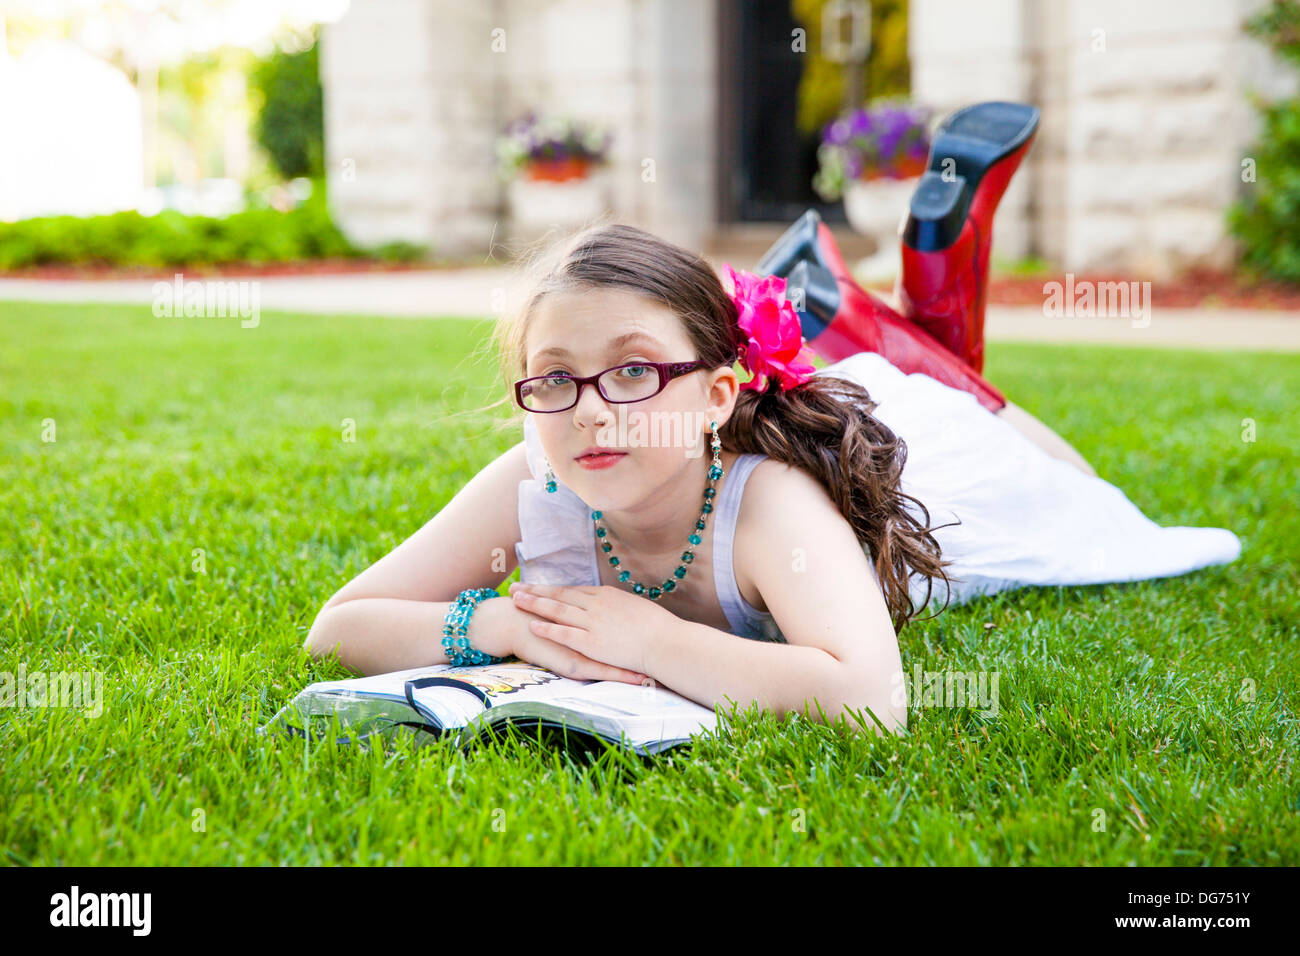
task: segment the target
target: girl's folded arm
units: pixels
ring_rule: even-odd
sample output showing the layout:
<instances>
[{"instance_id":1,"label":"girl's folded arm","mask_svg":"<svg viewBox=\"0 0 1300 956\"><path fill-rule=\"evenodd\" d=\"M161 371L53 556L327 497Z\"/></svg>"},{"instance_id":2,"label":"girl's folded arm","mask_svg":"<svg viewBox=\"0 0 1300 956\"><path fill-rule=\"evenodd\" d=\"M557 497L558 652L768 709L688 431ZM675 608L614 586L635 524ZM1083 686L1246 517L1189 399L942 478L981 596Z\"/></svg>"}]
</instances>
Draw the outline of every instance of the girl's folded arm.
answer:
<instances>
[{"instance_id":1,"label":"girl's folded arm","mask_svg":"<svg viewBox=\"0 0 1300 956\"><path fill-rule=\"evenodd\" d=\"M703 641L698 634L687 635L660 673L652 669L651 674L692 699L719 702L728 696L743 703L756 700L780 716L793 709L818 720L817 704L830 720L844 714L846 708L861 712L871 730L879 730L863 708L869 708L890 731L906 728L906 702L897 700L902 670L898 642L886 603L861 544L823 487L804 471L772 461L762 463L749 478L736 530L733 563L738 574L754 584L782 631L786 645L727 640Z\"/></svg>"},{"instance_id":2,"label":"girl's folded arm","mask_svg":"<svg viewBox=\"0 0 1300 956\"><path fill-rule=\"evenodd\" d=\"M372 673L447 661L440 643L442 616L460 591L469 588L496 587L516 568L515 544L520 538L517 503L519 482L531 478L523 443L519 443L485 467L420 529L336 592L318 613L304 645L316 658L337 651L344 665Z\"/></svg>"}]
</instances>

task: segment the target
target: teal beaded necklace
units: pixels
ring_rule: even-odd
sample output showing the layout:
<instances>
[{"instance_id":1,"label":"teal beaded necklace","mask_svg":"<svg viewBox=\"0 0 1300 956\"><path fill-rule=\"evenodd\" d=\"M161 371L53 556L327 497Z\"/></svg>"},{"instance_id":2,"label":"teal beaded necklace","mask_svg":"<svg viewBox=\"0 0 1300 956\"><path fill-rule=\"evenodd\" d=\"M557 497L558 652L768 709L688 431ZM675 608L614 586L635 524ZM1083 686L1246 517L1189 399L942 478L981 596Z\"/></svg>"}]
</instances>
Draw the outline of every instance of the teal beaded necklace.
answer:
<instances>
[{"instance_id":1,"label":"teal beaded necklace","mask_svg":"<svg viewBox=\"0 0 1300 956\"><path fill-rule=\"evenodd\" d=\"M704 493L704 501L693 532L688 536L689 547L681 554L681 563L673 572L673 576L666 579L658 586L648 587L640 582L632 581L633 593L644 594L651 600L657 600L664 594L674 591L678 581L684 578L690 565L694 560L694 548L702 542L701 532L705 529L707 516L713 511L713 500L716 496L715 482L724 476L720 455L721 443L717 433L717 421L712 423L713 437L711 443L713 458L708 474L709 481ZM609 555L608 560L612 567L618 568L621 560L612 554L612 546L607 540L607 529L600 525L602 511L594 510L591 514L602 551ZM631 577L630 571L623 569L618 572L618 581L627 582Z\"/></svg>"}]
</instances>

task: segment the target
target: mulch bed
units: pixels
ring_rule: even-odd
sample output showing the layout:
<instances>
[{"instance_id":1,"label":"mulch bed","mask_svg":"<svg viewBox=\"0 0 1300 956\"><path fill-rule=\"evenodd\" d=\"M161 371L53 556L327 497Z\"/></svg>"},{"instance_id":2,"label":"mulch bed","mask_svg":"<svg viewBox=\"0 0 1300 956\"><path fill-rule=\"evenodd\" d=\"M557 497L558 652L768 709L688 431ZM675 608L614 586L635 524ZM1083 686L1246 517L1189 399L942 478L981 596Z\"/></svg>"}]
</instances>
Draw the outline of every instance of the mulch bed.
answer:
<instances>
[{"instance_id":1,"label":"mulch bed","mask_svg":"<svg viewBox=\"0 0 1300 956\"><path fill-rule=\"evenodd\" d=\"M1175 279L1151 282L1150 296L1152 307L1280 310L1300 313L1300 285L1291 285L1275 282L1252 282L1231 274L1202 271L1191 271ZM1029 305L1040 306L1045 302L1044 284L1050 281L1064 282L1062 275L994 276L990 283L988 298L990 304L1013 306ZM1085 281L1097 284L1105 282L1133 282L1136 277L1108 274L1075 275L1074 282L1076 289ZM892 292L892 287L872 287Z\"/></svg>"},{"instance_id":2,"label":"mulch bed","mask_svg":"<svg viewBox=\"0 0 1300 956\"><path fill-rule=\"evenodd\" d=\"M1252 283L1237 276L1195 270L1168 282L1151 281L1151 306L1175 308L1229 308L1300 311L1300 286L1273 282ZM989 301L1003 305L1041 305L1044 300L1043 285L1049 281L1063 281L1059 276L995 278L990 283ZM1131 276L1075 276L1075 286L1084 278L1095 283L1133 280Z\"/></svg>"}]
</instances>

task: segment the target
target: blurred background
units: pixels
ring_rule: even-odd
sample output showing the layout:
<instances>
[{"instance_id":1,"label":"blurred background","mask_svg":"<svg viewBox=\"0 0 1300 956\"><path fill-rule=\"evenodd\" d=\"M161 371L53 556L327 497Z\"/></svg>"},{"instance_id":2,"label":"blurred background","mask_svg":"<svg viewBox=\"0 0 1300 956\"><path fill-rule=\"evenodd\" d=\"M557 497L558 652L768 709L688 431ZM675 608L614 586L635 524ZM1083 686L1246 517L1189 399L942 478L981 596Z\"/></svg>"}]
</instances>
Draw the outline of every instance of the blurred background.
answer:
<instances>
[{"instance_id":1,"label":"blurred background","mask_svg":"<svg viewBox=\"0 0 1300 956\"><path fill-rule=\"evenodd\" d=\"M177 265L256 266L296 264L334 270L397 264L431 267L506 262L530 240L607 211L718 258L750 264L807 207L819 210L865 277L883 283L893 276L899 220L924 161L930 130L951 110L982 99L1030 101L1042 109L1041 133L997 214L995 268L1011 279L1071 272L1219 283L1228 292L1249 283L1300 284L1300 6L1293 0L984 0L603 0L364 0L6 0L0 9L0 269L9 275L93 275L165 271Z\"/></svg>"}]
</instances>

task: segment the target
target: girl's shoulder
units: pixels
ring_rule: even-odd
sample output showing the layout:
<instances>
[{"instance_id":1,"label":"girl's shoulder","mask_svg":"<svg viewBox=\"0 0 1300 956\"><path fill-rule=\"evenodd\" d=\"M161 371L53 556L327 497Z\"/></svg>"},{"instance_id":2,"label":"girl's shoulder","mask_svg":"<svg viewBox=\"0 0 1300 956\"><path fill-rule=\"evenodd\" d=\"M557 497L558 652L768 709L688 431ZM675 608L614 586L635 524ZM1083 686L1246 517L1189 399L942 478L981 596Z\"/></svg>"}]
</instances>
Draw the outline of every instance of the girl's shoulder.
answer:
<instances>
[{"instance_id":1,"label":"girl's shoulder","mask_svg":"<svg viewBox=\"0 0 1300 956\"><path fill-rule=\"evenodd\" d=\"M743 492L738 519L738 529L762 521L764 514L774 509L803 511L826 505L839 512L826 490L817 478L802 468L785 463L764 455L750 473Z\"/></svg>"},{"instance_id":2,"label":"girl's shoulder","mask_svg":"<svg viewBox=\"0 0 1300 956\"><path fill-rule=\"evenodd\" d=\"M755 582L761 575L760 562L777 562L788 568L799 558L795 548L810 546L808 541L800 544L800 527L815 527L828 519L845 521L822 484L806 470L765 456L751 471L743 489L734 532L733 565L737 586L745 600L761 612L768 609Z\"/></svg>"}]
</instances>

